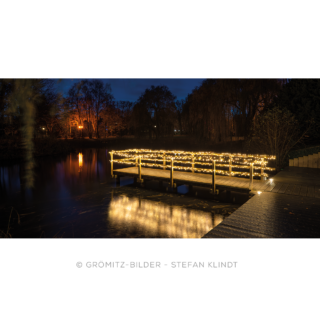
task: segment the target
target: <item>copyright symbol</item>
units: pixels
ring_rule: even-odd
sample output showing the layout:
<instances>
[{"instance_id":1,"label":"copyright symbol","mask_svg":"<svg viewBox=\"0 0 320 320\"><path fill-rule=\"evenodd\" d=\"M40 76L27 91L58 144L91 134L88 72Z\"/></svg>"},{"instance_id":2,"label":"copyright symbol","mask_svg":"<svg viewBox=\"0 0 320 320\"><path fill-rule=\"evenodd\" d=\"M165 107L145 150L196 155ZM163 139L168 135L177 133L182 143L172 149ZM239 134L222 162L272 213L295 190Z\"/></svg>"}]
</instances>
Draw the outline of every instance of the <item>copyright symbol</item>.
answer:
<instances>
[{"instance_id":1,"label":"copyright symbol","mask_svg":"<svg viewBox=\"0 0 320 320\"><path fill-rule=\"evenodd\" d=\"M81 262L77 262L76 265L79 269L80 268L82 267L82 263Z\"/></svg>"}]
</instances>

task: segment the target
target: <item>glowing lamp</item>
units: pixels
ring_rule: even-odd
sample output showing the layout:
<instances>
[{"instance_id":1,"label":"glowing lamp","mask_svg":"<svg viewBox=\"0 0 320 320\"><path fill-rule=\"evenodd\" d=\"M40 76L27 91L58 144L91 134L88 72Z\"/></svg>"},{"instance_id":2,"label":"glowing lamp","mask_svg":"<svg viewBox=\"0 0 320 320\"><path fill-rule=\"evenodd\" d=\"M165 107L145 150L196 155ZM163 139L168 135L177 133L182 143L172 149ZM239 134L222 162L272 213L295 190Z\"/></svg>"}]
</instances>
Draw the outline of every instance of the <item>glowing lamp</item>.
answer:
<instances>
[{"instance_id":1,"label":"glowing lamp","mask_svg":"<svg viewBox=\"0 0 320 320\"><path fill-rule=\"evenodd\" d=\"M260 191L256 192L260 195L262 192Z\"/></svg>"},{"instance_id":2,"label":"glowing lamp","mask_svg":"<svg viewBox=\"0 0 320 320\"><path fill-rule=\"evenodd\" d=\"M79 125L78 128L81 129L84 127L81 125Z\"/></svg>"}]
</instances>

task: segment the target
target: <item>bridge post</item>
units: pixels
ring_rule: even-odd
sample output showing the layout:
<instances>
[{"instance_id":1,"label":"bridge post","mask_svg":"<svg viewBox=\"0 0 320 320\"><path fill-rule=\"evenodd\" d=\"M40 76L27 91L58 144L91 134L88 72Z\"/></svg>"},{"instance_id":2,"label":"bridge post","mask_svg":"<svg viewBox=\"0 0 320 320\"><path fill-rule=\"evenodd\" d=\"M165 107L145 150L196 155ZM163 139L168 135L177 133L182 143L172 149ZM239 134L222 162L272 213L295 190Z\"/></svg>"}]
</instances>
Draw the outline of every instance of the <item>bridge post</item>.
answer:
<instances>
[{"instance_id":1,"label":"bridge post","mask_svg":"<svg viewBox=\"0 0 320 320\"><path fill-rule=\"evenodd\" d=\"M216 191L215 176L216 166L215 162L217 161L215 160L213 160L212 165L212 191L215 196Z\"/></svg>"},{"instance_id":2,"label":"bridge post","mask_svg":"<svg viewBox=\"0 0 320 320\"><path fill-rule=\"evenodd\" d=\"M264 162L264 157L263 160L262 158L263 162L261 165L261 180L265 180L265 177L263 176L265 163Z\"/></svg>"},{"instance_id":3,"label":"bridge post","mask_svg":"<svg viewBox=\"0 0 320 320\"><path fill-rule=\"evenodd\" d=\"M232 168L232 157L230 154L229 165L229 176L231 176Z\"/></svg>"},{"instance_id":4,"label":"bridge post","mask_svg":"<svg viewBox=\"0 0 320 320\"><path fill-rule=\"evenodd\" d=\"M192 173L194 173L194 154L192 154Z\"/></svg>"},{"instance_id":5,"label":"bridge post","mask_svg":"<svg viewBox=\"0 0 320 320\"><path fill-rule=\"evenodd\" d=\"M172 189L174 185L173 184L173 158L171 159L171 163L170 178L170 185Z\"/></svg>"},{"instance_id":6,"label":"bridge post","mask_svg":"<svg viewBox=\"0 0 320 320\"><path fill-rule=\"evenodd\" d=\"M138 167L138 156L136 156L136 160L135 167Z\"/></svg>"},{"instance_id":7,"label":"bridge post","mask_svg":"<svg viewBox=\"0 0 320 320\"><path fill-rule=\"evenodd\" d=\"M165 152L163 155L163 170L167 169L166 168L166 165Z\"/></svg>"},{"instance_id":8,"label":"bridge post","mask_svg":"<svg viewBox=\"0 0 320 320\"><path fill-rule=\"evenodd\" d=\"M252 190L253 188L253 163L250 163L250 179L249 186L249 190Z\"/></svg>"},{"instance_id":9,"label":"bridge post","mask_svg":"<svg viewBox=\"0 0 320 320\"><path fill-rule=\"evenodd\" d=\"M111 170L111 177L113 177L113 152L110 152L110 156Z\"/></svg>"},{"instance_id":10,"label":"bridge post","mask_svg":"<svg viewBox=\"0 0 320 320\"><path fill-rule=\"evenodd\" d=\"M139 180L138 180L141 185L143 182L142 178L141 177L141 156L139 156L139 161L138 170Z\"/></svg>"}]
</instances>

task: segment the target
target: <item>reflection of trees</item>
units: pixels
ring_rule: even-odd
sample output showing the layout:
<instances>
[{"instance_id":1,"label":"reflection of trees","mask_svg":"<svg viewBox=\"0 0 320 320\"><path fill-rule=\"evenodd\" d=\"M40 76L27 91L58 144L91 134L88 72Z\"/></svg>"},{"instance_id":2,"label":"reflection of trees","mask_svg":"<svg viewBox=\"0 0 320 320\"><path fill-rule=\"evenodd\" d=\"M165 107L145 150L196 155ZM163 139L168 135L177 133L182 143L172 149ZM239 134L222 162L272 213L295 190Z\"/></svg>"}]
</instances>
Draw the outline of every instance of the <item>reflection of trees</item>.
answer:
<instances>
[{"instance_id":1,"label":"reflection of trees","mask_svg":"<svg viewBox=\"0 0 320 320\"><path fill-rule=\"evenodd\" d=\"M61 172L63 172L66 181L79 181L79 179L82 181L94 181L96 176L102 173L103 175L103 171L101 173L101 167L104 170L107 170L108 162L104 150L94 149L88 149L76 154L72 154L68 155L66 161L61 162ZM81 175L79 175L80 161L79 154L82 154L82 162Z\"/></svg>"},{"instance_id":2,"label":"reflection of trees","mask_svg":"<svg viewBox=\"0 0 320 320\"><path fill-rule=\"evenodd\" d=\"M15 165L11 166L6 166L0 167L0 202L4 202L8 195L11 195L20 190L21 186L20 180L24 177L21 174L20 166L18 165Z\"/></svg>"}]
</instances>

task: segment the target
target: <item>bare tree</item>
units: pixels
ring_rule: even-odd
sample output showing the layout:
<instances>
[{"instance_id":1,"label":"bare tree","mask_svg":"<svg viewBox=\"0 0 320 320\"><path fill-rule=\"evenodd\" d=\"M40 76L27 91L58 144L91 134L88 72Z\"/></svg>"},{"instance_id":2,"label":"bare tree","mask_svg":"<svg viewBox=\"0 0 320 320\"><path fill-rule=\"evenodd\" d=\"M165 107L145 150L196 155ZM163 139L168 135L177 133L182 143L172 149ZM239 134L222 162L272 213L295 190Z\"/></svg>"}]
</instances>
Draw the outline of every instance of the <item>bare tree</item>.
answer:
<instances>
[{"instance_id":1,"label":"bare tree","mask_svg":"<svg viewBox=\"0 0 320 320\"><path fill-rule=\"evenodd\" d=\"M93 106L95 114L96 120L96 135L98 139L99 137L99 130L98 130L100 118L100 113L103 108L107 108L107 107L111 102L113 100L113 96L111 93L111 85L107 83L103 84L104 83L100 80L96 79L90 82L90 86L91 92L93 99Z\"/></svg>"},{"instance_id":2,"label":"bare tree","mask_svg":"<svg viewBox=\"0 0 320 320\"><path fill-rule=\"evenodd\" d=\"M302 140L311 127L311 121L308 127L303 131L297 130L298 121L297 121L292 113L286 109L278 106L276 108L270 109L258 116L254 128L252 129L251 138L248 143L248 147L254 152L262 154L276 155L276 169L279 170L285 163L289 151L297 144L302 141Z\"/></svg>"},{"instance_id":3,"label":"bare tree","mask_svg":"<svg viewBox=\"0 0 320 320\"><path fill-rule=\"evenodd\" d=\"M77 82L79 83L74 83L74 85L69 89L68 94L69 99L69 103L74 110L76 110L78 116L79 122L80 123L82 122L83 114L83 102L82 100L83 94L81 90L82 84L81 82Z\"/></svg>"},{"instance_id":4,"label":"bare tree","mask_svg":"<svg viewBox=\"0 0 320 320\"><path fill-rule=\"evenodd\" d=\"M83 94L83 105L86 113L87 123L88 136L92 139L92 128L94 129L94 125L93 102L93 97L92 93L90 89L90 82L89 80L86 80L82 81L81 89ZM92 123L92 127L91 126Z\"/></svg>"}]
</instances>

